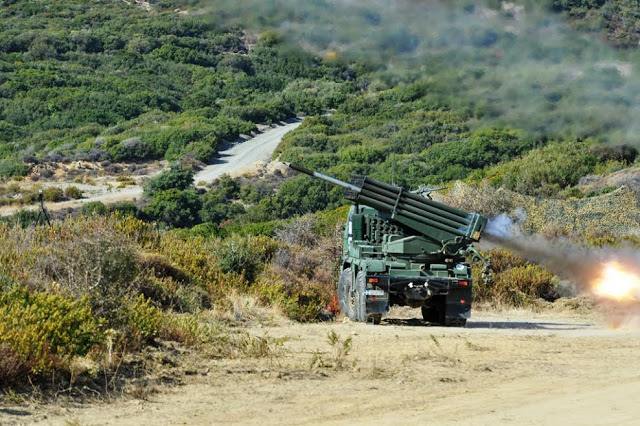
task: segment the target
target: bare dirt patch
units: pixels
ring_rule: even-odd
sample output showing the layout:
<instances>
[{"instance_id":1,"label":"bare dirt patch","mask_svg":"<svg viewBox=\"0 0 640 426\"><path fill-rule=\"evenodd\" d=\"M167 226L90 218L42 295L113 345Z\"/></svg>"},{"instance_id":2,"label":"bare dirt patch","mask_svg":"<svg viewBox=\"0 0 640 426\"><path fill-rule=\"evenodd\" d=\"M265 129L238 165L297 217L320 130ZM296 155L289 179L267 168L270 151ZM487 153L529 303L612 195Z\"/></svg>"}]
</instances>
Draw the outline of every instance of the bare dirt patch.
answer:
<instances>
[{"instance_id":1,"label":"bare dirt patch","mask_svg":"<svg viewBox=\"0 0 640 426\"><path fill-rule=\"evenodd\" d=\"M465 329L429 327L416 318L415 311L398 311L380 326L343 322L316 324L286 324L275 327L251 327L251 335L285 339L281 353L258 358L220 359L201 358L180 380L183 386L158 388L143 399L120 399L108 404L94 403L82 405L18 405L0 408L0 422L58 424L200 424L223 423L296 424L307 423L358 424L399 423L441 424L453 423L488 424L513 422L528 424L559 422L575 424L633 424L640 414L637 398L640 387L640 331L634 328L610 329L604 319L595 314L536 314L521 311L476 313Z\"/></svg>"}]
</instances>

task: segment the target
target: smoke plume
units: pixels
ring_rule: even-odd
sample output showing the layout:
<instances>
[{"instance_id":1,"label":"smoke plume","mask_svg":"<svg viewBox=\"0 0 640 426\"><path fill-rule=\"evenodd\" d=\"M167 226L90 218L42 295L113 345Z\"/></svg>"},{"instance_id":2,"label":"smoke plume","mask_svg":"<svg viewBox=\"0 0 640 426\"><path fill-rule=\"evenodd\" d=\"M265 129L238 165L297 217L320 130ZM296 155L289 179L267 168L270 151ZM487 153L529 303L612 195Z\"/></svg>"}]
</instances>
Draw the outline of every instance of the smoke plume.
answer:
<instances>
[{"instance_id":1,"label":"smoke plume","mask_svg":"<svg viewBox=\"0 0 640 426\"><path fill-rule=\"evenodd\" d=\"M631 274L634 281L640 280L640 253L637 249L629 247L594 247L577 244L565 238L545 238L539 235L526 235L520 232L519 224L523 222L522 217L514 219L505 214L501 214L490 221L484 236L485 242L491 248L497 246L510 250L528 261L542 265L560 277L564 278L573 289L573 293L594 294L594 284L602 279L604 271L613 264L626 274ZM610 324L614 326L640 324L640 287L636 287L635 292L629 295L632 299L620 304L601 298L597 299L598 304L604 307ZM614 282L616 286L622 283Z\"/></svg>"},{"instance_id":2,"label":"smoke plume","mask_svg":"<svg viewBox=\"0 0 640 426\"><path fill-rule=\"evenodd\" d=\"M557 275L568 280L578 292L590 291L592 283L601 275L604 265L612 261L616 261L630 271L640 275L640 252L636 249L629 247L595 247L578 244L565 238L546 238L540 235L528 235L521 233L519 224L523 221L519 218L514 219L506 214L501 214L490 221L483 238L490 245L503 247L534 263L541 264Z\"/></svg>"},{"instance_id":3,"label":"smoke plume","mask_svg":"<svg viewBox=\"0 0 640 426\"><path fill-rule=\"evenodd\" d=\"M349 63L356 62L376 71L368 81L358 81L371 90L382 90L398 84L421 81L428 85L427 95L436 105L467 109L472 116L497 125L506 124L526 131L531 136L540 138L591 137L607 142L640 144L640 83L633 62L633 52L616 50L608 46L594 33L577 33L561 16L550 11L549 2L515 1L374 0L368 1L342 0L246 0L241 2L217 0L210 2L212 19L220 25L240 24L257 32L275 28L291 43L328 58L346 58Z\"/></svg>"}]
</instances>

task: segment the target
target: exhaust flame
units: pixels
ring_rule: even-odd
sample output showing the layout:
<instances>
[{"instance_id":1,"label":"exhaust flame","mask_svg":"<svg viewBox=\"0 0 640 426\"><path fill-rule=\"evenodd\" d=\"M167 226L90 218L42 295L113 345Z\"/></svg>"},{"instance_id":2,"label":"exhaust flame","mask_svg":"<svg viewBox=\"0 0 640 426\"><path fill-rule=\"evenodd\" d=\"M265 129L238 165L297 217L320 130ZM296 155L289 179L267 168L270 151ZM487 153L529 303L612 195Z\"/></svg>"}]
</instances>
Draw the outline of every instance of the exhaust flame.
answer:
<instances>
[{"instance_id":1,"label":"exhaust flame","mask_svg":"<svg viewBox=\"0 0 640 426\"><path fill-rule=\"evenodd\" d=\"M622 265L615 261L610 261L604 265L603 273L594 283L592 289L594 294L599 297L614 300L620 302L640 302L640 276L629 271Z\"/></svg>"},{"instance_id":2,"label":"exhaust flame","mask_svg":"<svg viewBox=\"0 0 640 426\"><path fill-rule=\"evenodd\" d=\"M527 235L522 233L520 225L527 216L523 214L518 218L519 223L507 215L501 215L490 220L483 242L485 248L503 247L529 261L540 264L566 281L567 296L588 292L594 297L598 310L604 314L611 328L640 329L640 251L633 247L589 247L575 243L565 238L548 238L538 235Z\"/></svg>"}]
</instances>

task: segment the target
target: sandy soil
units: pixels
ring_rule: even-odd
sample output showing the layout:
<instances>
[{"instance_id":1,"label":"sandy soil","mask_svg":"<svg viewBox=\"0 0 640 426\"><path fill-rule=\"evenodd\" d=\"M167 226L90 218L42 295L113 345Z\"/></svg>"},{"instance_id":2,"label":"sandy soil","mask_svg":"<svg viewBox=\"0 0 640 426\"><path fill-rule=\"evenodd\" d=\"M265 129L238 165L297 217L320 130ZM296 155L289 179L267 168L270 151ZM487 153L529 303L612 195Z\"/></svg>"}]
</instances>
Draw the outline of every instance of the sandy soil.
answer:
<instances>
[{"instance_id":1,"label":"sandy soil","mask_svg":"<svg viewBox=\"0 0 640 426\"><path fill-rule=\"evenodd\" d=\"M226 144L219 153L218 158L195 174L194 181L197 185L202 182L209 183L224 174L235 176L254 171L259 167L268 163L272 154L285 134L301 125L301 120L295 119L278 126L267 127L260 133L254 137L246 140ZM118 182L113 179L109 180L101 179L96 181L96 185L88 185L69 182L41 182L45 186L57 186L63 189L71 185L75 186L82 190L85 198L57 203L46 203L46 209L53 211L57 211L69 208L77 208L88 202L97 201L108 203L123 201L134 200L141 197L143 192L140 183L122 188L118 188ZM10 215L22 208L31 209L38 209L37 205L23 207L19 206L6 206L0 207L0 216ZM149 171L148 178L161 172L160 167Z\"/></svg>"},{"instance_id":2,"label":"sandy soil","mask_svg":"<svg viewBox=\"0 0 640 426\"><path fill-rule=\"evenodd\" d=\"M326 324L287 324L277 327L249 329L255 335L288 338L281 350L266 358L223 360L201 359L181 386L159 389L146 400L120 398L111 403L70 406L20 406L0 408L0 422L54 424L215 424L230 423L281 424L497 424L636 424L640 414L640 330L632 328L609 329L605 322L593 315L535 315L526 312L476 313L465 329L430 327L410 318L415 311L397 312L379 326L345 322ZM326 339L332 330L342 339L352 338L352 350L342 358L343 369L335 368L340 357Z\"/></svg>"}]
</instances>

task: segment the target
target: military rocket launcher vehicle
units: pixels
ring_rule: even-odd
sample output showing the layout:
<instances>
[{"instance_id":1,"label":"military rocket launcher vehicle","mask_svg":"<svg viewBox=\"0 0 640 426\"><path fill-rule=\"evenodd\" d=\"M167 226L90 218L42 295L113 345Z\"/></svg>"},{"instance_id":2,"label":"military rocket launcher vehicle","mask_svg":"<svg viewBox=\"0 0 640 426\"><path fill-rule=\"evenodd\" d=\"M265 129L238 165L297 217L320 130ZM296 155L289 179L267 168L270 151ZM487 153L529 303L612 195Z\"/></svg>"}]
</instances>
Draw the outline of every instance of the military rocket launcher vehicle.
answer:
<instances>
[{"instance_id":1,"label":"military rocket launcher vehicle","mask_svg":"<svg viewBox=\"0 0 640 426\"><path fill-rule=\"evenodd\" d=\"M294 164L286 163L291 169L345 188L345 198L354 202L345 225L342 259L342 271L339 278L338 297L341 309L352 320L378 324L393 305L420 307L425 320L431 323L449 326L464 326L470 316L473 284L469 260L484 260L472 245L479 240L487 225L487 218L439 203L427 197L357 174L348 183Z\"/></svg>"}]
</instances>

